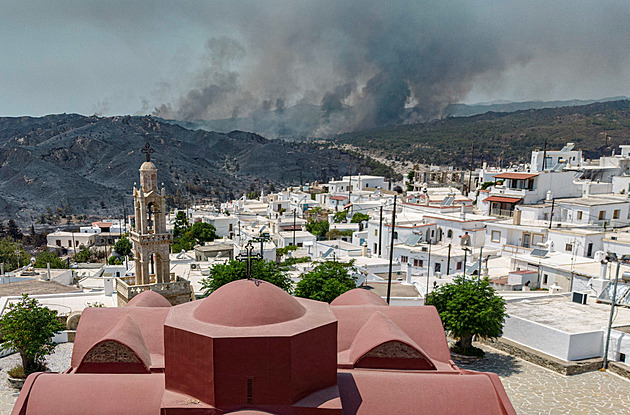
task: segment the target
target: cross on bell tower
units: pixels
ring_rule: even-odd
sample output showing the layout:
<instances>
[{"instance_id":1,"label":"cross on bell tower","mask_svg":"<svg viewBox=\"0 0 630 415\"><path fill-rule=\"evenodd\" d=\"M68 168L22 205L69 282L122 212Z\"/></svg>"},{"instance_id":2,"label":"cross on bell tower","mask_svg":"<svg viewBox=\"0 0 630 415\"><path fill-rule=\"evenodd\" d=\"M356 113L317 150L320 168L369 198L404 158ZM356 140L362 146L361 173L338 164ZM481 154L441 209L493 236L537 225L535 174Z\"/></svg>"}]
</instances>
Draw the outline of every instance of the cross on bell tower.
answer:
<instances>
[{"instance_id":1,"label":"cross on bell tower","mask_svg":"<svg viewBox=\"0 0 630 415\"><path fill-rule=\"evenodd\" d=\"M141 285L153 283L165 283L170 281L169 247L172 240L172 235L166 231L166 222L165 189L158 190L157 177L157 168L150 160L150 154L155 152L148 143L140 151L146 155L146 161L140 166L140 187L133 189L135 218L135 228L130 235L134 248L136 268L136 285Z\"/></svg>"}]
</instances>

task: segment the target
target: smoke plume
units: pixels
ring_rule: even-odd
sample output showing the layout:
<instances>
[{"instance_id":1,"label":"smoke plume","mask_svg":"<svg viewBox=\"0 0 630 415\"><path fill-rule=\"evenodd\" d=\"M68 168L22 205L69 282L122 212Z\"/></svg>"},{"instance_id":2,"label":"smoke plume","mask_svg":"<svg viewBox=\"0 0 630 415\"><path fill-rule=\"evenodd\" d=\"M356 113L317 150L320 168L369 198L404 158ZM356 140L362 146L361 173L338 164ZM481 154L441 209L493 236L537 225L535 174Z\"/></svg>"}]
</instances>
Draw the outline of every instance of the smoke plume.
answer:
<instances>
[{"instance_id":1,"label":"smoke plume","mask_svg":"<svg viewBox=\"0 0 630 415\"><path fill-rule=\"evenodd\" d=\"M541 1L522 2L401 0L393 2L378 0L309 0L252 2L235 0L216 7L211 14L204 15L208 25L214 25L224 33L207 40L203 69L193 75L190 90L177 98L156 108L154 113L160 117L184 120L205 120L256 117L268 113L282 121L282 129L295 120L285 115L291 107L311 108L318 117L309 121L310 134L321 135L363 128L423 121L441 117L448 105L462 100L478 82L491 89L494 81L507 73L516 78L521 68L552 67L560 59L568 63L576 79L584 79L589 70L574 64L608 39L592 24L606 25L610 31L620 37L619 42L606 42L606 52L598 51L601 65L612 75L627 63L627 53L622 47L630 38L623 22L628 16L628 5L612 1L607 3L608 9L600 12L596 2L558 2L551 5ZM583 33L585 25L598 33ZM611 58L618 52L625 58Z\"/></svg>"}]
</instances>

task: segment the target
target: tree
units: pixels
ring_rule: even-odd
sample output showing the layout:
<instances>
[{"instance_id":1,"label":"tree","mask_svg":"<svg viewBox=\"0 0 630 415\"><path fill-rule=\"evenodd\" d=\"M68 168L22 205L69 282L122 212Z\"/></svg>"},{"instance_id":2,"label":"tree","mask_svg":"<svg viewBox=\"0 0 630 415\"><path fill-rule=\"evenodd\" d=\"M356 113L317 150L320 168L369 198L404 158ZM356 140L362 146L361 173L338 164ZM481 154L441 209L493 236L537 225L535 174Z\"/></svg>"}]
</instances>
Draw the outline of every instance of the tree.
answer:
<instances>
[{"instance_id":1,"label":"tree","mask_svg":"<svg viewBox=\"0 0 630 415\"><path fill-rule=\"evenodd\" d=\"M0 241L0 262L5 263L5 270L13 270L21 266L27 265L30 260L30 256L23 248L22 244L12 241L10 237L6 237Z\"/></svg>"},{"instance_id":2,"label":"tree","mask_svg":"<svg viewBox=\"0 0 630 415\"><path fill-rule=\"evenodd\" d=\"M116 254L124 258L125 257L131 255L132 251L132 244L130 240L125 236L124 235L115 243L114 248L114 250Z\"/></svg>"},{"instance_id":3,"label":"tree","mask_svg":"<svg viewBox=\"0 0 630 415\"><path fill-rule=\"evenodd\" d=\"M185 212L183 211L178 211L174 222L174 227L173 231L174 237L178 237L182 235L189 226L189 222Z\"/></svg>"},{"instance_id":4,"label":"tree","mask_svg":"<svg viewBox=\"0 0 630 415\"><path fill-rule=\"evenodd\" d=\"M7 233L14 241L18 241L22 239L23 235L23 234L21 230L13 219L8 220L7 229Z\"/></svg>"},{"instance_id":5,"label":"tree","mask_svg":"<svg viewBox=\"0 0 630 415\"><path fill-rule=\"evenodd\" d=\"M487 277L482 279L468 279L461 276L454 278L452 283L441 286L427 297L427 305L435 306L440 316L444 328L452 333L453 337L457 338L456 351L466 355L483 355L482 350L472 347L472 340L474 336L495 338L501 335L506 312L504 299L496 294Z\"/></svg>"},{"instance_id":6,"label":"tree","mask_svg":"<svg viewBox=\"0 0 630 415\"><path fill-rule=\"evenodd\" d=\"M369 220L369 215L358 212L352 216L351 223L358 223L363 222Z\"/></svg>"},{"instance_id":7,"label":"tree","mask_svg":"<svg viewBox=\"0 0 630 415\"><path fill-rule=\"evenodd\" d=\"M183 231L179 237L175 237L171 248L173 253L181 252L183 250L192 250L195 245L202 244L205 242L213 241L217 237L215 227L209 223L197 222Z\"/></svg>"},{"instance_id":8,"label":"tree","mask_svg":"<svg viewBox=\"0 0 630 415\"><path fill-rule=\"evenodd\" d=\"M347 220L347 211L345 210L337 212L333 216L333 222L336 223L340 223Z\"/></svg>"},{"instance_id":9,"label":"tree","mask_svg":"<svg viewBox=\"0 0 630 415\"><path fill-rule=\"evenodd\" d=\"M319 301L330 302L343 293L349 290L356 288L356 279L349 274L348 270L352 266L352 262L346 263L331 261L327 261L320 264L311 271L303 275L297 285L295 295L299 297L307 298Z\"/></svg>"},{"instance_id":10,"label":"tree","mask_svg":"<svg viewBox=\"0 0 630 415\"><path fill-rule=\"evenodd\" d=\"M247 278L247 263L233 260L225 264L216 264L211 268L209 277L205 278L201 280L201 287L205 290L204 295L205 297L222 286L230 282ZM252 259L251 262L252 269L251 274L253 278L269 282L277 286L287 292L291 293L292 289L292 281L286 272L285 268L280 267L275 263Z\"/></svg>"},{"instance_id":11,"label":"tree","mask_svg":"<svg viewBox=\"0 0 630 415\"><path fill-rule=\"evenodd\" d=\"M320 240L324 238L329 229L330 225L328 221L316 220L311 219L307 222L306 226L306 230L316 236Z\"/></svg>"},{"instance_id":12,"label":"tree","mask_svg":"<svg viewBox=\"0 0 630 415\"><path fill-rule=\"evenodd\" d=\"M326 233L326 239L331 240L333 240L338 239L343 237L352 236L353 232L352 230L346 230L332 229Z\"/></svg>"},{"instance_id":13,"label":"tree","mask_svg":"<svg viewBox=\"0 0 630 415\"><path fill-rule=\"evenodd\" d=\"M92 250L82 245L81 244L79 252L77 252L74 256L75 261L80 262L90 262L96 255L96 253Z\"/></svg>"},{"instance_id":14,"label":"tree","mask_svg":"<svg viewBox=\"0 0 630 415\"><path fill-rule=\"evenodd\" d=\"M36 260L34 264L34 268L47 268L47 264L49 263L51 268L60 269L67 269L68 265L66 261L62 260L56 253L49 251L42 251L36 256Z\"/></svg>"},{"instance_id":15,"label":"tree","mask_svg":"<svg viewBox=\"0 0 630 415\"><path fill-rule=\"evenodd\" d=\"M0 317L0 331L5 345L19 352L25 375L45 368L44 358L53 352L55 345L52 341L53 336L64 329L64 325L57 319L57 311L41 306L38 301L24 294L21 300L17 303L8 304L8 311Z\"/></svg>"}]
</instances>

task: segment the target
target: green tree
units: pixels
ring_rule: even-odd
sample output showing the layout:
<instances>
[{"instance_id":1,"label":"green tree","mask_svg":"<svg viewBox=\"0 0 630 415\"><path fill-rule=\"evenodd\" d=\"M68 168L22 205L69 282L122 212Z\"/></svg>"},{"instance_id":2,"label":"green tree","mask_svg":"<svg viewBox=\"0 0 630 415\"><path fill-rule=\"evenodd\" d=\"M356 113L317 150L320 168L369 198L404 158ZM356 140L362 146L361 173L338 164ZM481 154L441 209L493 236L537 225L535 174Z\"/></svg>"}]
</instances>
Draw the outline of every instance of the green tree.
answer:
<instances>
[{"instance_id":1,"label":"green tree","mask_svg":"<svg viewBox=\"0 0 630 415\"><path fill-rule=\"evenodd\" d=\"M45 357L53 352L55 345L52 341L53 336L64 329L64 325L57 319L57 311L41 306L36 299L30 298L25 293L18 303L9 304L7 312L0 317L0 331L5 345L19 352L24 370L25 375L43 369Z\"/></svg>"},{"instance_id":2,"label":"green tree","mask_svg":"<svg viewBox=\"0 0 630 415\"><path fill-rule=\"evenodd\" d=\"M480 350L472 347L472 340L474 336L495 338L501 336L504 321L506 316L505 300L496 294L495 290L490 285L488 278L478 279L468 279L461 276L454 278L452 283L443 285L428 295L427 304L435 306L440 316L445 330L450 331L453 337L457 338L456 351L466 355L479 355Z\"/></svg>"},{"instance_id":3,"label":"green tree","mask_svg":"<svg viewBox=\"0 0 630 415\"><path fill-rule=\"evenodd\" d=\"M333 216L333 222L336 223L340 223L346 220L347 218L347 211L345 210L337 212Z\"/></svg>"},{"instance_id":4,"label":"green tree","mask_svg":"<svg viewBox=\"0 0 630 415\"><path fill-rule=\"evenodd\" d=\"M190 227L186 232L186 235L198 243L202 243L212 241L217 238L216 231L215 227L211 224L202 222L197 222Z\"/></svg>"},{"instance_id":5,"label":"green tree","mask_svg":"<svg viewBox=\"0 0 630 415\"><path fill-rule=\"evenodd\" d=\"M123 260L119 257L114 256L110 256L108 260L108 264L111 265L121 265L123 264Z\"/></svg>"},{"instance_id":6,"label":"green tree","mask_svg":"<svg viewBox=\"0 0 630 415\"><path fill-rule=\"evenodd\" d=\"M74 256L75 261L80 262L89 262L95 258L96 257L96 253L92 250L82 245L81 244L79 252L77 252Z\"/></svg>"},{"instance_id":7,"label":"green tree","mask_svg":"<svg viewBox=\"0 0 630 415\"><path fill-rule=\"evenodd\" d=\"M8 220L7 229L7 233L14 241L18 241L22 239L23 235L22 231L21 230L13 219Z\"/></svg>"},{"instance_id":8,"label":"green tree","mask_svg":"<svg viewBox=\"0 0 630 415\"><path fill-rule=\"evenodd\" d=\"M324 238L329 229L330 225L328 221L318 220L314 220L312 219L307 222L306 226L306 230L316 236L320 240Z\"/></svg>"},{"instance_id":9,"label":"green tree","mask_svg":"<svg viewBox=\"0 0 630 415\"><path fill-rule=\"evenodd\" d=\"M49 251L43 251L36 255L36 260L34 264L34 268L47 268L47 264L50 263L50 268L61 269L67 269L68 265L66 261L62 260L56 253Z\"/></svg>"},{"instance_id":10,"label":"green tree","mask_svg":"<svg viewBox=\"0 0 630 415\"><path fill-rule=\"evenodd\" d=\"M174 223L174 227L173 231L174 237L178 237L183 235L183 233L187 230L189 226L189 222L184 211L178 211Z\"/></svg>"},{"instance_id":11,"label":"green tree","mask_svg":"<svg viewBox=\"0 0 630 415\"><path fill-rule=\"evenodd\" d=\"M369 215L358 212L352 216L351 223L358 223L363 222L369 220Z\"/></svg>"},{"instance_id":12,"label":"green tree","mask_svg":"<svg viewBox=\"0 0 630 415\"><path fill-rule=\"evenodd\" d=\"M114 248L114 250L116 254L124 258L125 257L131 255L132 251L132 244L130 240L124 235L115 243Z\"/></svg>"},{"instance_id":13,"label":"green tree","mask_svg":"<svg viewBox=\"0 0 630 415\"><path fill-rule=\"evenodd\" d=\"M247 263L233 260L225 264L216 264L211 268L209 277L205 278L201 280L201 287L205 290L204 295L205 297L222 286L230 282L247 278ZM252 259L251 265L252 267L252 277L272 283L285 291L291 293L292 289L292 282L287 273L285 268L279 267L276 263Z\"/></svg>"},{"instance_id":14,"label":"green tree","mask_svg":"<svg viewBox=\"0 0 630 415\"><path fill-rule=\"evenodd\" d=\"M6 237L0 241L0 262L5 263L5 270L13 270L21 266L27 265L30 261L30 256L23 248L22 244L15 242L10 237Z\"/></svg>"},{"instance_id":15,"label":"green tree","mask_svg":"<svg viewBox=\"0 0 630 415\"><path fill-rule=\"evenodd\" d=\"M295 296L321 301L330 302L343 293L349 290L356 288L356 279L349 274L349 270L352 266L352 262L346 263L332 261L328 261L320 264L311 271L303 275L296 288Z\"/></svg>"}]
</instances>

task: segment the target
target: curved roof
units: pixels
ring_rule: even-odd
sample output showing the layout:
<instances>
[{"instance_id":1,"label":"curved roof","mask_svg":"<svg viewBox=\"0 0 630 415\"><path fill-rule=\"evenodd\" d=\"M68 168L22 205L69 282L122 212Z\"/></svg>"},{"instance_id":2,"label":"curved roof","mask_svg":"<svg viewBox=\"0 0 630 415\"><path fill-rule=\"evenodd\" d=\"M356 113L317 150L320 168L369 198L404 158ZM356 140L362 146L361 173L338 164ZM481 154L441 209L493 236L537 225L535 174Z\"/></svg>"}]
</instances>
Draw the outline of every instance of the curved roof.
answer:
<instances>
[{"instance_id":1,"label":"curved roof","mask_svg":"<svg viewBox=\"0 0 630 415\"><path fill-rule=\"evenodd\" d=\"M148 161L146 162L145 162L141 165L140 170L156 170L157 172L157 168L152 162Z\"/></svg>"},{"instance_id":2,"label":"curved roof","mask_svg":"<svg viewBox=\"0 0 630 415\"><path fill-rule=\"evenodd\" d=\"M357 288L346 292L342 294L331 302L331 306L359 305L367 305L388 306L387 302L375 293L362 288Z\"/></svg>"},{"instance_id":3,"label":"curved roof","mask_svg":"<svg viewBox=\"0 0 630 415\"><path fill-rule=\"evenodd\" d=\"M171 307L170 302L166 298L159 294L151 290L147 290L139 294L133 298L127 303L127 307L133 306L138 307Z\"/></svg>"},{"instance_id":4,"label":"curved roof","mask_svg":"<svg viewBox=\"0 0 630 415\"><path fill-rule=\"evenodd\" d=\"M382 312L376 312L372 315L358 332L350 348L349 359L353 366L358 367L358 362L373 351L381 359L391 359L384 368L411 369L435 369L435 365L422 349L396 324ZM384 352L384 348L390 348L389 354Z\"/></svg>"},{"instance_id":5,"label":"curved roof","mask_svg":"<svg viewBox=\"0 0 630 415\"><path fill-rule=\"evenodd\" d=\"M281 323L298 319L304 315L307 310L296 299L273 284L257 280L239 280L224 285L214 292L199 305L194 312L194 318L199 321L217 325L233 327L253 327Z\"/></svg>"},{"instance_id":6,"label":"curved roof","mask_svg":"<svg viewBox=\"0 0 630 415\"><path fill-rule=\"evenodd\" d=\"M136 322L130 315L126 315L114 326L112 330L94 345L83 357L78 372L91 355L91 351L96 349L98 346L107 342L114 342L123 346L134 354L137 359L144 367L148 372L151 365L151 360L149 351L145 343L139 328ZM103 361L103 363L114 363L107 361Z\"/></svg>"}]
</instances>

